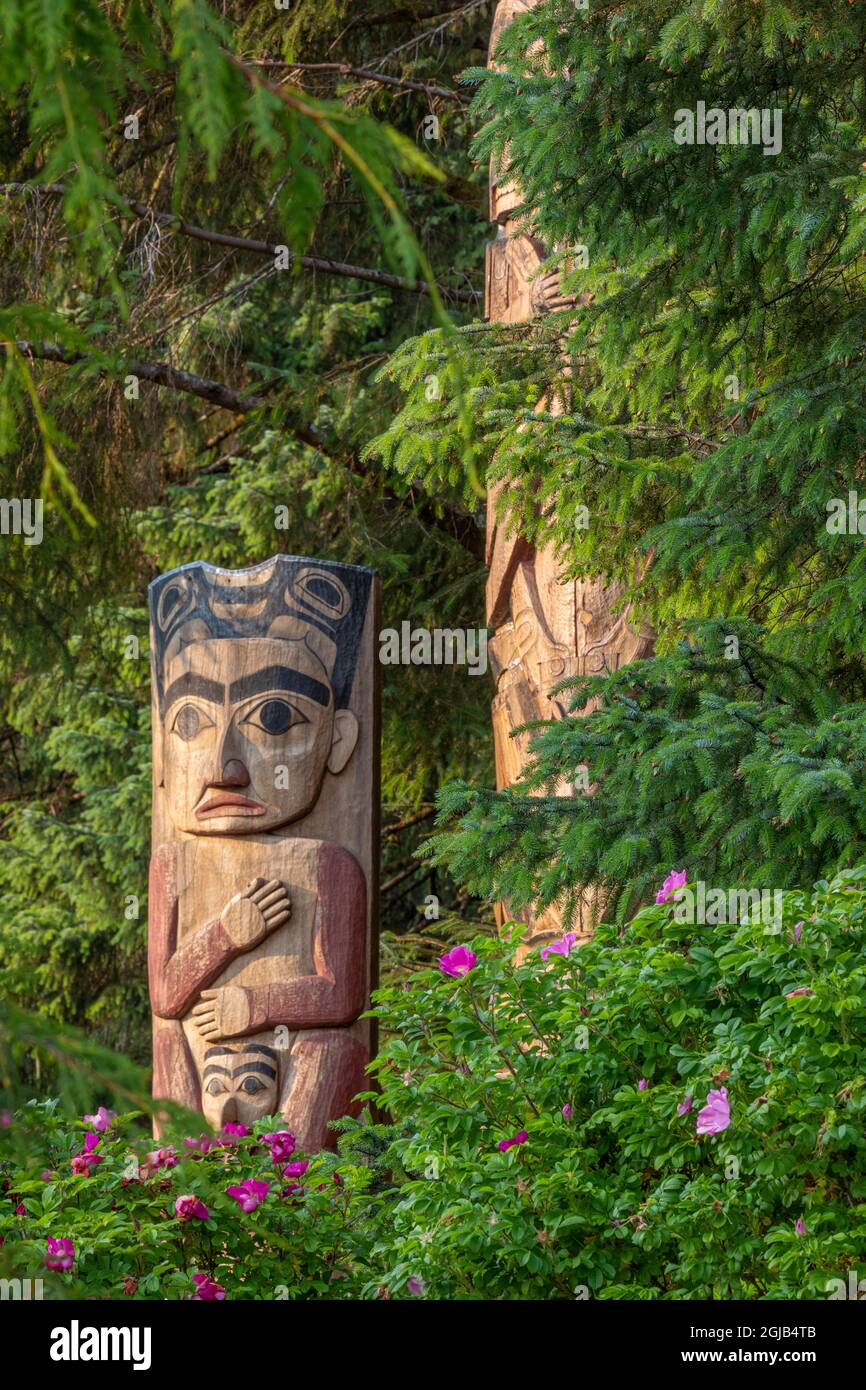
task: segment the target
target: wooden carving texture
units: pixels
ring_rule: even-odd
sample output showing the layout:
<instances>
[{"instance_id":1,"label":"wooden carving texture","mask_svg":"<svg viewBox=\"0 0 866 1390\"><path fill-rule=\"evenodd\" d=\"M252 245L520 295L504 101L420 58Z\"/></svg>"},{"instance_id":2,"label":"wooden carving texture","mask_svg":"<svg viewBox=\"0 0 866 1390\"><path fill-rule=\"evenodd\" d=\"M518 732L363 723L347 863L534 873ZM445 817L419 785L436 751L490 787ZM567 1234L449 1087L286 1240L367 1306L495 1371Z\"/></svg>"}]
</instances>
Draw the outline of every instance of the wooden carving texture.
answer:
<instances>
[{"instance_id":1,"label":"wooden carving texture","mask_svg":"<svg viewBox=\"0 0 866 1390\"><path fill-rule=\"evenodd\" d=\"M360 1020L375 982L378 776L378 580L364 568L281 556L247 570L230 571L195 562L161 576L150 587L153 676L153 825L149 896L148 970L153 1024L153 1093L201 1112L213 1130L271 1115L310 1153L333 1143L327 1122L350 1112L374 1044L369 1022Z\"/></svg>"},{"instance_id":2,"label":"wooden carving texture","mask_svg":"<svg viewBox=\"0 0 866 1390\"><path fill-rule=\"evenodd\" d=\"M501 485L492 490L487 511L487 621L496 632L489 645L496 686L492 710L498 788L509 786L520 778L529 754L530 734L512 735L512 729L529 721L557 719L566 716L569 696L550 696L556 683L569 676L600 673L652 654L654 636L650 628L633 629L628 605L620 606L622 586L599 579L562 580L552 550L536 548L496 519ZM538 275L549 250L525 229L526 217L519 190L513 181L500 182L494 162L490 175L490 216L497 228L497 238L488 245L486 264L486 319L506 323L522 322L562 304L556 277ZM563 932L563 920L556 904L537 914L529 914L521 953ZM498 40L512 19L532 8L536 0L502 0L495 11L489 50L491 67ZM575 928L579 939L588 939L601 904L597 890L586 888ZM557 795L583 794L570 784L557 787ZM509 915L507 904L499 905L500 921ZM556 402L546 402L544 409L557 409Z\"/></svg>"}]
</instances>

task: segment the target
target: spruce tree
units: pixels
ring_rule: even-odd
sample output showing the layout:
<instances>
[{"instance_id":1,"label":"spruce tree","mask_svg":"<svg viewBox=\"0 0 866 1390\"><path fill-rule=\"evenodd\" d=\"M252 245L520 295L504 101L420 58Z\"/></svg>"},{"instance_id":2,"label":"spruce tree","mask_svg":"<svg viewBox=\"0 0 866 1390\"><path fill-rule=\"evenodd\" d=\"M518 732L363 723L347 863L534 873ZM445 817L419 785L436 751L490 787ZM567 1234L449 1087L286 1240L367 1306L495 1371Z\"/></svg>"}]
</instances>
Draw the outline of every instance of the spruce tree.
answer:
<instances>
[{"instance_id":1,"label":"spruce tree","mask_svg":"<svg viewBox=\"0 0 866 1390\"><path fill-rule=\"evenodd\" d=\"M462 332L462 367L448 399L432 409L419 388L447 341L437 330L401 348L386 370L405 392L405 409L373 447L388 466L413 479L444 482L462 467L467 427L480 439L485 482L507 481L503 504L513 526L534 541L556 545L565 575L607 573L658 632L657 657L613 674L572 683L573 717L538 731L534 765L524 783L500 794L459 783L442 793L445 834L434 852L477 891L503 894L514 907L605 884L610 910L623 914L675 865L711 881L771 886L806 884L862 857L864 839L864 551L858 508L864 457L864 137L863 8L814 2L594 4L584 11L563 0L546 0L508 28L501 45L502 69L470 71L480 129L474 152L509 167L526 195L526 225L554 250L549 261L579 300L577 307L519 327L486 326ZM563 799L544 793L588 763L596 790L592 796ZM542 406L555 392L567 403L561 415ZM740 139L738 109L758 116ZM589 719L577 714L591 697L600 707ZM592 518L586 531L574 525L584 506Z\"/></svg>"}]
</instances>

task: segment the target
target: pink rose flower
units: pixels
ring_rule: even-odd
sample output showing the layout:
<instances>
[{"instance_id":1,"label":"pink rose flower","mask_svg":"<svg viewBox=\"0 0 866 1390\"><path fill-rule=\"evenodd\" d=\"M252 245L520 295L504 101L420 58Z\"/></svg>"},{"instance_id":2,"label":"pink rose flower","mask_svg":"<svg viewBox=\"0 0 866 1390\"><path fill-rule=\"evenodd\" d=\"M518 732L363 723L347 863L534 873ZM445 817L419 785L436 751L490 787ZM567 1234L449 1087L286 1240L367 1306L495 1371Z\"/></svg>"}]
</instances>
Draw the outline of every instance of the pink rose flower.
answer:
<instances>
[{"instance_id":1,"label":"pink rose flower","mask_svg":"<svg viewBox=\"0 0 866 1390\"><path fill-rule=\"evenodd\" d=\"M569 1120L573 1117L573 1108L570 1103L566 1103L562 1108L561 1112L564 1119Z\"/></svg>"},{"instance_id":2,"label":"pink rose flower","mask_svg":"<svg viewBox=\"0 0 866 1390\"><path fill-rule=\"evenodd\" d=\"M677 1107L677 1113L679 1116L683 1116L693 1111L693 1098L691 1094L687 1094L682 1101Z\"/></svg>"},{"instance_id":3,"label":"pink rose flower","mask_svg":"<svg viewBox=\"0 0 866 1390\"><path fill-rule=\"evenodd\" d=\"M801 941L804 924L804 921L800 921L795 924L793 933L795 942L798 943Z\"/></svg>"},{"instance_id":4,"label":"pink rose flower","mask_svg":"<svg viewBox=\"0 0 866 1390\"><path fill-rule=\"evenodd\" d=\"M677 891L685 885L687 877L687 871L671 871L665 879L661 890L657 892L655 900L658 905L666 902L675 895Z\"/></svg>"},{"instance_id":5,"label":"pink rose flower","mask_svg":"<svg viewBox=\"0 0 866 1390\"><path fill-rule=\"evenodd\" d=\"M246 1125L239 1123L228 1122L224 1125L222 1133L224 1137L228 1136L241 1137L246 1137L248 1133Z\"/></svg>"},{"instance_id":6,"label":"pink rose flower","mask_svg":"<svg viewBox=\"0 0 866 1390\"><path fill-rule=\"evenodd\" d=\"M292 1177L300 1177L305 1174L309 1166L309 1160L300 1160L288 1163L282 1170L282 1176L287 1178Z\"/></svg>"},{"instance_id":7,"label":"pink rose flower","mask_svg":"<svg viewBox=\"0 0 866 1390\"><path fill-rule=\"evenodd\" d=\"M179 1220L186 1222L196 1218L205 1221L210 1219L209 1210L201 1200L192 1194L186 1194L177 1198L175 1205L175 1212Z\"/></svg>"},{"instance_id":8,"label":"pink rose flower","mask_svg":"<svg viewBox=\"0 0 866 1390\"><path fill-rule=\"evenodd\" d=\"M559 955L567 957L576 940L576 933L572 932L566 932L560 939L541 948L540 953L541 959L545 960L551 955Z\"/></svg>"},{"instance_id":9,"label":"pink rose flower","mask_svg":"<svg viewBox=\"0 0 866 1390\"><path fill-rule=\"evenodd\" d=\"M502 1152L506 1152L512 1147L525 1143L528 1139L528 1131L522 1130L512 1138L499 1141L497 1147Z\"/></svg>"},{"instance_id":10,"label":"pink rose flower","mask_svg":"<svg viewBox=\"0 0 866 1390\"><path fill-rule=\"evenodd\" d=\"M115 1113L107 1109L103 1106L100 1106L95 1114L82 1116L84 1123L88 1124L94 1130L101 1133L105 1131L116 1117Z\"/></svg>"},{"instance_id":11,"label":"pink rose flower","mask_svg":"<svg viewBox=\"0 0 866 1390\"><path fill-rule=\"evenodd\" d=\"M26 1216L27 1214L26 1207L23 1203L19 1203L15 1209L15 1214L18 1216Z\"/></svg>"},{"instance_id":12,"label":"pink rose flower","mask_svg":"<svg viewBox=\"0 0 866 1390\"><path fill-rule=\"evenodd\" d=\"M272 1163L277 1164L284 1163L290 1159L296 1148L295 1136L290 1131L281 1131L261 1136L261 1141L270 1147Z\"/></svg>"},{"instance_id":13,"label":"pink rose flower","mask_svg":"<svg viewBox=\"0 0 866 1390\"><path fill-rule=\"evenodd\" d=\"M808 1234L806 1226L802 1218L798 1218L795 1224L795 1232L798 1237L802 1237Z\"/></svg>"},{"instance_id":14,"label":"pink rose flower","mask_svg":"<svg viewBox=\"0 0 866 1390\"><path fill-rule=\"evenodd\" d=\"M698 1112L696 1124L696 1134L701 1135L716 1135L726 1130L731 1123L730 1104L726 1088L708 1091L706 1106Z\"/></svg>"},{"instance_id":15,"label":"pink rose flower","mask_svg":"<svg viewBox=\"0 0 866 1390\"><path fill-rule=\"evenodd\" d=\"M185 1147L191 1151L190 1156L196 1158L206 1155L210 1150L219 1146L213 1138L203 1135L198 1139L188 1138L184 1138L183 1142Z\"/></svg>"},{"instance_id":16,"label":"pink rose flower","mask_svg":"<svg viewBox=\"0 0 866 1390\"><path fill-rule=\"evenodd\" d=\"M103 1161L100 1155L93 1153L80 1153L72 1157L70 1166L73 1174L78 1175L90 1176L93 1168Z\"/></svg>"},{"instance_id":17,"label":"pink rose flower","mask_svg":"<svg viewBox=\"0 0 866 1390\"><path fill-rule=\"evenodd\" d=\"M247 1179L241 1185L227 1187L227 1194L237 1200L242 1211L246 1213L251 1213L264 1201L270 1189L270 1184L265 1181L257 1181L253 1179Z\"/></svg>"},{"instance_id":18,"label":"pink rose flower","mask_svg":"<svg viewBox=\"0 0 866 1390\"><path fill-rule=\"evenodd\" d=\"M47 1237L47 1251L43 1261L46 1269L57 1272L64 1272L71 1269L74 1261L74 1249L73 1242L68 1238L59 1238Z\"/></svg>"},{"instance_id":19,"label":"pink rose flower","mask_svg":"<svg viewBox=\"0 0 866 1390\"><path fill-rule=\"evenodd\" d=\"M102 1157L94 1151L101 1141L101 1134L90 1132L85 1135L84 1148L81 1152L73 1156L71 1163L71 1170L74 1175L82 1175L89 1176L93 1168L102 1162Z\"/></svg>"},{"instance_id":20,"label":"pink rose flower","mask_svg":"<svg viewBox=\"0 0 866 1390\"><path fill-rule=\"evenodd\" d=\"M147 1156L147 1166L151 1171L155 1171L162 1167L168 1168L177 1165L178 1161L174 1147L166 1147L150 1152Z\"/></svg>"},{"instance_id":21,"label":"pink rose flower","mask_svg":"<svg viewBox=\"0 0 866 1390\"><path fill-rule=\"evenodd\" d=\"M223 1301L226 1296L226 1290L203 1273L195 1273L193 1279L196 1289L191 1301Z\"/></svg>"},{"instance_id":22,"label":"pink rose flower","mask_svg":"<svg viewBox=\"0 0 866 1390\"><path fill-rule=\"evenodd\" d=\"M424 1281L418 1277L413 1275L407 1281L406 1288L409 1293L414 1296L419 1296L423 1294L424 1286Z\"/></svg>"},{"instance_id":23,"label":"pink rose flower","mask_svg":"<svg viewBox=\"0 0 866 1390\"><path fill-rule=\"evenodd\" d=\"M645 1091L649 1086L649 1081L645 1078L640 1078L637 1084L637 1089L640 1091Z\"/></svg>"},{"instance_id":24,"label":"pink rose flower","mask_svg":"<svg viewBox=\"0 0 866 1390\"><path fill-rule=\"evenodd\" d=\"M464 946L458 946L438 959L438 964L441 972L446 975L457 978L466 976L477 964L477 954Z\"/></svg>"}]
</instances>

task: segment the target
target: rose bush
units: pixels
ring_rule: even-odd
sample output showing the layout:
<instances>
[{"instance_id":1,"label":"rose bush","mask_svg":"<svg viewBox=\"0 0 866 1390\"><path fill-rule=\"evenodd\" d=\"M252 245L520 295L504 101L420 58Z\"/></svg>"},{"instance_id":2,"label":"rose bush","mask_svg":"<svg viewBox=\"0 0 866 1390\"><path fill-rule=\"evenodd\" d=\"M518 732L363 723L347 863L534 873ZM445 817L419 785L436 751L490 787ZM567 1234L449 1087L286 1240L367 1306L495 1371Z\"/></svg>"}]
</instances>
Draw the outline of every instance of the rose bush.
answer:
<instances>
[{"instance_id":1,"label":"rose bush","mask_svg":"<svg viewBox=\"0 0 866 1390\"><path fill-rule=\"evenodd\" d=\"M603 926L590 944L578 948L568 937L514 965L513 940L478 940L376 996L385 1042L373 1068L390 1123L343 1122L339 1155L301 1156L289 1134L265 1123L251 1136L231 1130L216 1140L184 1135L129 1140L134 1116L73 1128L51 1106L32 1104L10 1118L3 1135L0 1273L43 1277L58 1296L263 1299L312 1297L788 1299L827 1298L866 1263L866 982L866 866L808 892L785 893L782 921L694 925L678 920L681 882L622 929Z\"/></svg>"},{"instance_id":2,"label":"rose bush","mask_svg":"<svg viewBox=\"0 0 866 1390\"><path fill-rule=\"evenodd\" d=\"M303 1163L286 1163L285 1154L292 1151L291 1137L283 1133L279 1143L268 1143L273 1121L262 1123L260 1134L247 1134L243 1126L229 1125L222 1136L163 1138L158 1147L141 1132L140 1111L119 1116L99 1132L86 1129L88 1117L75 1127L57 1113L52 1102L26 1105L3 1131L10 1155L2 1166L0 1276L43 1279L45 1297L179 1299L282 1299L323 1295L342 1280L357 1298L366 1280L365 1243L367 1170L324 1154L311 1159L299 1183ZM100 1164L82 1167L81 1152Z\"/></svg>"}]
</instances>

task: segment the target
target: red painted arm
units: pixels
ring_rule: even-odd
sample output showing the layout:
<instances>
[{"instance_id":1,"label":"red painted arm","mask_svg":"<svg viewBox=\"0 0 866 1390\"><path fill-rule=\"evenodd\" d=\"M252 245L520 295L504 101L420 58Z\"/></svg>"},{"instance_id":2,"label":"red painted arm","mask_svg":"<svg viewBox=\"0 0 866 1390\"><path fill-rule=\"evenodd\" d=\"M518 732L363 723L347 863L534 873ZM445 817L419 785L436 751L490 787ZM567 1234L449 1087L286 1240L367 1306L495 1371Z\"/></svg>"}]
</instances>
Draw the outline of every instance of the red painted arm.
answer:
<instances>
[{"instance_id":1,"label":"red painted arm","mask_svg":"<svg viewBox=\"0 0 866 1390\"><path fill-rule=\"evenodd\" d=\"M153 1012L161 1018L178 1019L186 1014L203 989L207 988L225 966L244 951L231 941L218 919L189 934L178 947L177 940L178 918L178 898L176 882L176 853L173 847L164 845L157 850L150 862L149 887L148 974L150 996Z\"/></svg>"},{"instance_id":2,"label":"red painted arm","mask_svg":"<svg viewBox=\"0 0 866 1390\"><path fill-rule=\"evenodd\" d=\"M248 987L251 1008L249 1032L282 1025L294 1030L345 1025L355 1021L368 1005L367 990L367 902L365 876L351 853L336 844L324 843L318 855L318 899L314 931L313 955L316 974L262 986Z\"/></svg>"}]
</instances>

